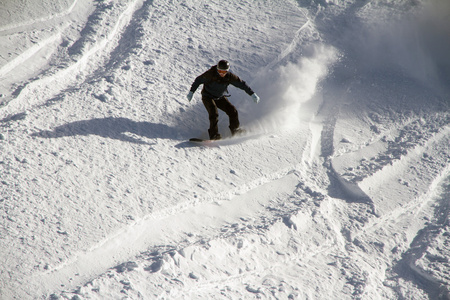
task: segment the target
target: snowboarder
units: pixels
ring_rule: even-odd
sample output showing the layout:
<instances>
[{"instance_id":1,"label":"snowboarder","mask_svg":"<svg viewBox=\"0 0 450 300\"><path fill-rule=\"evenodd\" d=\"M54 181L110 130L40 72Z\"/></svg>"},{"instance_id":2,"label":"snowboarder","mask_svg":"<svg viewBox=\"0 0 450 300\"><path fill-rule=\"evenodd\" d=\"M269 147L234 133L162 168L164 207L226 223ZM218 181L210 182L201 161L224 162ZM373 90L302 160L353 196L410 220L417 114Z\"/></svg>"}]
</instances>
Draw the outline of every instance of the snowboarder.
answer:
<instances>
[{"instance_id":1,"label":"snowboarder","mask_svg":"<svg viewBox=\"0 0 450 300\"><path fill-rule=\"evenodd\" d=\"M236 75L229 71L230 65L228 61L224 60L220 60L217 65L212 66L209 70L196 78L191 87L190 91L187 96L188 100L191 101L195 92L201 83L203 84L203 88L201 92L202 96L202 101L209 115L210 127L208 131L211 140L221 139L221 136L218 131L218 108L224 111L229 116L229 127L233 136L241 132L237 109L229 101L227 97L229 97L227 89L230 84L245 91L249 95L252 97L254 102L258 103L260 99L247 84Z\"/></svg>"}]
</instances>

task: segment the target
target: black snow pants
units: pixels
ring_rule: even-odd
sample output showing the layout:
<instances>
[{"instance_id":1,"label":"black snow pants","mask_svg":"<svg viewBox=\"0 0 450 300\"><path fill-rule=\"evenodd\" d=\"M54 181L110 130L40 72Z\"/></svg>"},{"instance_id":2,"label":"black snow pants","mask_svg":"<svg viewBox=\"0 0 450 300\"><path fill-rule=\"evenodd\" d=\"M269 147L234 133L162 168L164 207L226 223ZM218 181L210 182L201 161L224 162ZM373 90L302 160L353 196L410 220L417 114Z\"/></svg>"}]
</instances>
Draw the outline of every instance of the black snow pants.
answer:
<instances>
[{"instance_id":1,"label":"black snow pants","mask_svg":"<svg viewBox=\"0 0 450 300\"><path fill-rule=\"evenodd\" d=\"M240 122L239 124L238 112L236 108L229 101L225 96L215 99L210 97L206 95L202 95L202 101L209 115L210 127L208 131L211 139L216 139L220 137L218 130L218 120L219 118L218 109L220 109L228 115L229 119L229 127L232 134L239 128Z\"/></svg>"}]
</instances>

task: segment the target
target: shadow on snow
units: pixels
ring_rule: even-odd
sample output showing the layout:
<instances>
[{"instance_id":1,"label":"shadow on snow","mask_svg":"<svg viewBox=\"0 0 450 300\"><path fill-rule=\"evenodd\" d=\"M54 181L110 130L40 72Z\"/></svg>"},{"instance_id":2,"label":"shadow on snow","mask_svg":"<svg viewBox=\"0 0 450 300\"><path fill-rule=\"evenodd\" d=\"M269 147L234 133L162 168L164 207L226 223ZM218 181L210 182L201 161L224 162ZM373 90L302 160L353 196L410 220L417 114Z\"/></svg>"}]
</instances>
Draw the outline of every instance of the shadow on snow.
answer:
<instances>
[{"instance_id":1,"label":"shadow on snow","mask_svg":"<svg viewBox=\"0 0 450 300\"><path fill-rule=\"evenodd\" d=\"M78 121L62 125L55 128L51 131L43 131L32 134L32 136L46 138L54 138L67 137L81 135L97 135L105 138L109 138L138 144L149 144L149 143L134 137L130 135L135 135L150 139L162 138L163 139L176 139L179 134L179 129L163 124L157 124L149 122L137 122L126 118L118 117L120 118L109 117L107 118L100 118L88 120Z\"/></svg>"}]
</instances>

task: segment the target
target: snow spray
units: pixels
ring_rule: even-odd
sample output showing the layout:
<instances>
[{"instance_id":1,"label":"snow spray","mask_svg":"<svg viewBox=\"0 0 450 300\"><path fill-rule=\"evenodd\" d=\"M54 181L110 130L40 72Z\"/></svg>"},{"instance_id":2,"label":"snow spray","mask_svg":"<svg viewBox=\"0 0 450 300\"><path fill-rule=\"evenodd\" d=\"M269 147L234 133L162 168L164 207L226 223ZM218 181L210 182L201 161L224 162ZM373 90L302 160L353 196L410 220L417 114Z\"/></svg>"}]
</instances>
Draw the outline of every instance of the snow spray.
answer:
<instances>
[{"instance_id":1,"label":"snow spray","mask_svg":"<svg viewBox=\"0 0 450 300\"><path fill-rule=\"evenodd\" d=\"M336 61L337 57L337 53L334 48L324 45L316 45L311 55L307 57L301 57L298 61L280 65L259 74L252 84L252 88L256 91L261 98L261 102L257 105L252 104L246 104L242 109L241 118L244 122L247 129L251 131L270 133L297 127L298 123L300 108L302 104L312 99L317 90L320 80L326 76L332 63Z\"/></svg>"}]
</instances>

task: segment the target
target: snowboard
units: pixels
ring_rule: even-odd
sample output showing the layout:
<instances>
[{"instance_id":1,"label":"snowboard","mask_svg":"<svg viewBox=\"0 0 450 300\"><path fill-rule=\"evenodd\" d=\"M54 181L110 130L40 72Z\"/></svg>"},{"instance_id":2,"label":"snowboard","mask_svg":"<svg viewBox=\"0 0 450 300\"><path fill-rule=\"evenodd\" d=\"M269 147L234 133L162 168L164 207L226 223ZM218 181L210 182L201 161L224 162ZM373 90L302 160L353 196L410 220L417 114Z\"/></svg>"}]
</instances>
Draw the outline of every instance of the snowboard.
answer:
<instances>
[{"instance_id":1,"label":"snowboard","mask_svg":"<svg viewBox=\"0 0 450 300\"><path fill-rule=\"evenodd\" d=\"M226 137L222 137L222 139L213 140L209 139L198 138L194 137L189 139L189 143L190 142L195 144L212 146L215 145L222 145L233 144L233 141L239 142L241 140L246 138L247 132L245 129L241 129L239 132L231 136Z\"/></svg>"},{"instance_id":2,"label":"snowboard","mask_svg":"<svg viewBox=\"0 0 450 300\"><path fill-rule=\"evenodd\" d=\"M230 137L227 137L220 139L215 140L198 138L190 138L189 141L191 142L204 143L208 143L220 141L226 139L230 139L243 136L246 134L246 130L244 129L239 129L239 131L234 134Z\"/></svg>"},{"instance_id":3,"label":"snowboard","mask_svg":"<svg viewBox=\"0 0 450 300\"><path fill-rule=\"evenodd\" d=\"M190 138L189 140L190 142L199 143L211 143L215 141L219 141L217 140L206 139L198 138Z\"/></svg>"}]
</instances>

